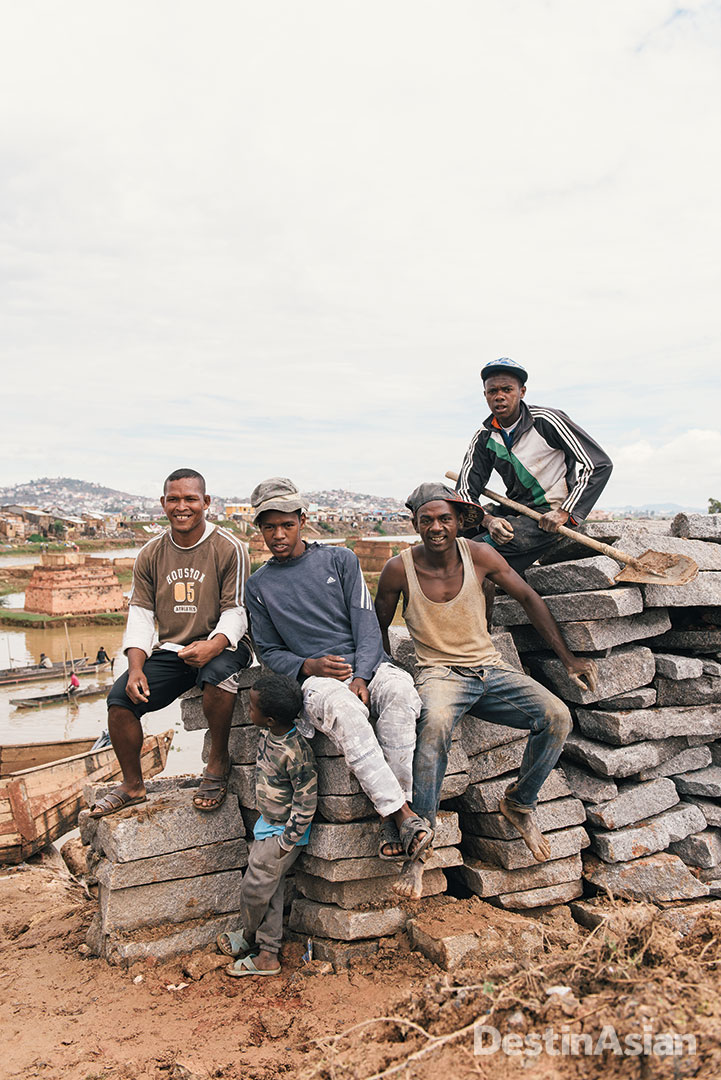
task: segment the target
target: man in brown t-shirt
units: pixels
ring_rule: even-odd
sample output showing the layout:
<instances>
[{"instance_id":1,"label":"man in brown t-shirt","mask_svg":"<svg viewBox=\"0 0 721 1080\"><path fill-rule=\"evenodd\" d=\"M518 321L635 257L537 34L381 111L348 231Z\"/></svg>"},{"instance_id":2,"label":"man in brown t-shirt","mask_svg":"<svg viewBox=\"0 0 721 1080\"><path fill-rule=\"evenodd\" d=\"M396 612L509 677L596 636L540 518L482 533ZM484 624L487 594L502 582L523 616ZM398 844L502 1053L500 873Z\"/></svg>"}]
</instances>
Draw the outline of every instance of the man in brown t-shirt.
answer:
<instances>
[{"instance_id":1,"label":"man in brown t-shirt","mask_svg":"<svg viewBox=\"0 0 721 1080\"><path fill-rule=\"evenodd\" d=\"M243 592L249 571L248 549L231 532L206 521L205 512L210 503L203 476L191 469L180 469L166 479L161 503L169 520L169 528L143 546L136 560L123 651L128 655L128 672L116 681L107 699L109 734L124 776L121 784L94 805L90 815L98 818L147 799L139 760L143 739L141 716L165 707L195 684L203 689L203 707L212 740L208 763L192 801L198 810L215 811L226 797L229 768L228 740L238 681L238 672L252 661Z\"/></svg>"}]
</instances>

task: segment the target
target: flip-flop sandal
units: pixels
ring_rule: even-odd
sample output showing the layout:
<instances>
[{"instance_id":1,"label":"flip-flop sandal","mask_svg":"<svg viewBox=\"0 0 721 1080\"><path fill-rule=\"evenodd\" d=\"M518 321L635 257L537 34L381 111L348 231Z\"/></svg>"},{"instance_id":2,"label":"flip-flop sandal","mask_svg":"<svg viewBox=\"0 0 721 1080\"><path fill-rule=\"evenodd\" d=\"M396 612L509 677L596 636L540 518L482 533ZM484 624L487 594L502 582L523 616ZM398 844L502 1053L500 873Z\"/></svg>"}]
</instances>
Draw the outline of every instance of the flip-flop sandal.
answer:
<instances>
[{"instance_id":1,"label":"flip-flop sandal","mask_svg":"<svg viewBox=\"0 0 721 1080\"><path fill-rule=\"evenodd\" d=\"M383 851L384 847L390 844L398 845L402 846L397 826L393 820L391 819L381 822L380 835L378 851L378 857L387 861L397 861L404 858L403 853L397 854L388 854Z\"/></svg>"},{"instance_id":2,"label":"flip-flop sandal","mask_svg":"<svg viewBox=\"0 0 721 1080\"><path fill-rule=\"evenodd\" d=\"M246 940L242 931L226 931L216 936L216 943L220 951L226 955L234 957L238 957L242 953L249 953L252 947Z\"/></svg>"},{"instance_id":3,"label":"flip-flop sandal","mask_svg":"<svg viewBox=\"0 0 721 1080\"><path fill-rule=\"evenodd\" d=\"M229 772L222 776L212 775L204 768L199 787L192 798L193 806L201 812L213 812L220 808L227 795ZM197 799L212 800L211 805L201 805Z\"/></svg>"},{"instance_id":4,"label":"flip-flop sandal","mask_svg":"<svg viewBox=\"0 0 721 1080\"><path fill-rule=\"evenodd\" d=\"M228 975L235 977L239 977L252 975L265 976L276 976L280 974L282 970L280 966L276 969L268 970L262 970L257 968L254 962L254 956L259 955L256 953L238 960L233 964L228 966L225 970Z\"/></svg>"},{"instance_id":5,"label":"flip-flop sandal","mask_svg":"<svg viewBox=\"0 0 721 1080\"><path fill-rule=\"evenodd\" d=\"M399 830L400 839L408 860L412 862L417 860L422 853L430 846L434 837L434 831L428 822L416 814L403 820ZM420 832L425 832L425 836L417 842L415 849L411 852L413 841Z\"/></svg>"},{"instance_id":6,"label":"flip-flop sandal","mask_svg":"<svg viewBox=\"0 0 721 1080\"><path fill-rule=\"evenodd\" d=\"M147 801L147 795L137 796L131 796L121 788L117 787L97 801L90 810L89 816L96 819L115 813L127 807L143 803Z\"/></svg>"}]
</instances>

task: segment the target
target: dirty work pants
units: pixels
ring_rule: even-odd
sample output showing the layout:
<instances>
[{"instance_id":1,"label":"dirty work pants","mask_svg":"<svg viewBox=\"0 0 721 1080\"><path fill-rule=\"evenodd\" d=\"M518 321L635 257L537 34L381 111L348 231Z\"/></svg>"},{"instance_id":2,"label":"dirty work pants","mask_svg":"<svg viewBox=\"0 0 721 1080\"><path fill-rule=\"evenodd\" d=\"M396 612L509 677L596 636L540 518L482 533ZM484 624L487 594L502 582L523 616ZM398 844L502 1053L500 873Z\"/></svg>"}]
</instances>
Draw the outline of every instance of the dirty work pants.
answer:
<instances>
[{"instance_id":1,"label":"dirty work pants","mask_svg":"<svg viewBox=\"0 0 721 1080\"><path fill-rule=\"evenodd\" d=\"M413 782L413 757L416 735L416 723L422 705L409 672L384 661L368 684L372 717L376 717L374 725L370 722L368 709L349 689L347 684L334 679L310 676L303 683L304 719L331 739L343 755L348 766L379 815L385 817L400 809L411 797Z\"/></svg>"},{"instance_id":2,"label":"dirty work pants","mask_svg":"<svg viewBox=\"0 0 721 1080\"><path fill-rule=\"evenodd\" d=\"M454 727L465 713L488 722L528 730L529 735L517 780L508 787L505 796L511 807L528 813L535 808L539 790L560 756L564 742L573 726L569 711L559 698L525 674L504 668L490 667L472 669L459 667L429 666L420 669L416 677L416 686L423 704L418 725L413 770L414 778L412 806L415 812L429 820L434 826Z\"/></svg>"},{"instance_id":3,"label":"dirty work pants","mask_svg":"<svg viewBox=\"0 0 721 1080\"><path fill-rule=\"evenodd\" d=\"M285 881L286 874L297 858L302 849L296 844L288 853L280 847L277 836L271 836L253 842L250 849L248 866L242 880L240 900L238 909L241 916L241 927L247 942L276 955L280 950L282 940Z\"/></svg>"},{"instance_id":4,"label":"dirty work pants","mask_svg":"<svg viewBox=\"0 0 721 1080\"><path fill-rule=\"evenodd\" d=\"M541 529L534 520L519 515L502 507L493 507L492 513L509 521L514 530L514 537L509 541L501 545L492 540L489 534L484 532L472 537L476 541L486 543L495 548L516 572L523 576L526 569L563 538L560 534L548 533Z\"/></svg>"}]
</instances>

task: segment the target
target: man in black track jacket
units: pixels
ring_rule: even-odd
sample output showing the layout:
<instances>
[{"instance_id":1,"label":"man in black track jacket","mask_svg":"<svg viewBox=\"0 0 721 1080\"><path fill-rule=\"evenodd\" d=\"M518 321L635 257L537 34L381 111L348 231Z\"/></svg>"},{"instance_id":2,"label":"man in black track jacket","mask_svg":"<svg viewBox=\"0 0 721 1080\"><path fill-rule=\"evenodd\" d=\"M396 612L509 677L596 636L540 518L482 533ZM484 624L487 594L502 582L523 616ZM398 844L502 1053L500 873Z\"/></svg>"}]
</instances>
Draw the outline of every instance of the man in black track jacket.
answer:
<instances>
[{"instance_id":1,"label":"man in black track jacket","mask_svg":"<svg viewBox=\"0 0 721 1080\"><path fill-rule=\"evenodd\" d=\"M612 471L612 463L600 446L561 410L525 404L527 373L521 365L506 357L486 364L481 373L486 400L492 412L474 436L463 461L456 488L462 499L478 503L493 469L503 478L508 497L541 512L540 523L511 511L487 508L481 522L482 534L475 538L495 546L517 572L521 573L560 538L557 533L560 526L567 524L572 527L582 521L597 501Z\"/></svg>"}]
</instances>

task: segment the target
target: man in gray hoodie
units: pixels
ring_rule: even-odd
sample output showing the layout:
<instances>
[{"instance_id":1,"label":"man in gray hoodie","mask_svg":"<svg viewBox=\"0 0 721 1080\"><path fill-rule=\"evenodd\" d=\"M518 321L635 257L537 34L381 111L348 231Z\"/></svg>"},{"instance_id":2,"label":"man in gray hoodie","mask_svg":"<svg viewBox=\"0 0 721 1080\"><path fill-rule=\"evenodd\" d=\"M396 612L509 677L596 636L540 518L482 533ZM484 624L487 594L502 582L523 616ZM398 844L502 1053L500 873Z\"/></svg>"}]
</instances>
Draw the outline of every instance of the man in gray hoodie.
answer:
<instances>
[{"instance_id":1,"label":"man in gray hoodie","mask_svg":"<svg viewBox=\"0 0 721 1080\"><path fill-rule=\"evenodd\" d=\"M263 662L274 671L299 679L303 688L304 712L297 729L310 738L319 729L334 742L383 821L379 850L381 858L417 858L430 844L434 833L428 822L414 814L407 803L412 793L412 771L416 724L421 704L410 675L392 662L384 650L373 603L356 556L348 548L304 542L300 534L306 519L304 500L291 480L275 477L258 484L251 496L255 520L273 557L249 578L245 592L254 641Z\"/></svg>"}]
</instances>

